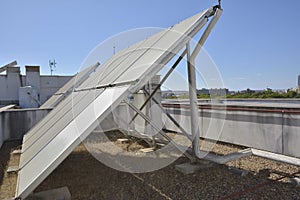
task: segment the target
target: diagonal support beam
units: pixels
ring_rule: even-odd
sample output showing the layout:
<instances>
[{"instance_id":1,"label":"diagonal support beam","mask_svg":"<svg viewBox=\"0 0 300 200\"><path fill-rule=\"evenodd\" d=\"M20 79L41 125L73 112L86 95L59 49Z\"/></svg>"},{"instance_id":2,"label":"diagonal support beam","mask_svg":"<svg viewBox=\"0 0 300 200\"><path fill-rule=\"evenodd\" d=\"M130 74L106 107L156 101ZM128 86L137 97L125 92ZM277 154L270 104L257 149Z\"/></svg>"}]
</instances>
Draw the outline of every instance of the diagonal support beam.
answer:
<instances>
[{"instance_id":1,"label":"diagonal support beam","mask_svg":"<svg viewBox=\"0 0 300 200\"><path fill-rule=\"evenodd\" d=\"M191 141L193 140L192 136L189 134L188 133L185 129L183 129L177 121L164 109L157 99L153 96L152 99L164 113L174 124L177 128L179 128L182 133ZM144 89L145 93L149 95L149 93L146 89L145 91Z\"/></svg>"},{"instance_id":2,"label":"diagonal support beam","mask_svg":"<svg viewBox=\"0 0 300 200\"><path fill-rule=\"evenodd\" d=\"M202 48L202 47L210 34L212 30L221 16L223 11L222 9L216 8L217 9L212 19L206 28L198 42L197 45L193 51L191 55L190 60L194 62L196 57L199 53ZM196 63L191 63L194 64Z\"/></svg>"},{"instance_id":3,"label":"diagonal support beam","mask_svg":"<svg viewBox=\"0 0 300 200\"><path fill-rule=\"evenodd\" d=\"M182 148L175 143L172 139L161 130L157 127L156 126L156 125L152 123L151 119L143 113L135 106L130 103L125 101L126 104L136 112L146 121L161 135L171 143L179 150L182 151ZM187 152L185 151L183 152L185 156L189 158L190 160L194 160L194 158Z\"/></svg>"},{"instance_id":4,"label":"diagonal support beam","mask_svg":"<svg viewBox=\"0 0 300 200\"><path fill-rule=\"evenodd\" d=\"M168 78L172 73L178 65L182 60L186 54L187 52L187 50L185 49L180 56L175 62L163 78L153 91L145 101L140 108L141 111L147 104L155 94L161 87ZM138 114L136 113L133 117L131 121L129 122L132 123L132 121L134 121Z\"/></svg>"}]
</instances>

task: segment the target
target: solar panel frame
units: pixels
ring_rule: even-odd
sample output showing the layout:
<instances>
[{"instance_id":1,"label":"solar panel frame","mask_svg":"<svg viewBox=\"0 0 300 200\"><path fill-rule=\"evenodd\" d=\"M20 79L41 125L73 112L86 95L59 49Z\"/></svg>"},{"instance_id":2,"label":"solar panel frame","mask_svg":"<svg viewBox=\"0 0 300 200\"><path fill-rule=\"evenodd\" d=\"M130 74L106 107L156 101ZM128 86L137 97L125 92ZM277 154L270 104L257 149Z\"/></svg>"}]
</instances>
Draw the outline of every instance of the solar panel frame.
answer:
<instances>
[{"instance_id":1,"label":"solar panel frame","mask_svg":"<svg viewBox=\"0 0 300 200\"><path fill-rule=\"evenodd\" d=\"M72 107L70 107L71 103L73 100L78 98L77 93L76 93L71 97L69 97L64 101L56 108L55 112L51 112L35 127L31 130L24 137L22 149L22 151L26 156L26 151L37 139L38 138L42 137L42 134L36 135L35 134L37 131L41 132L40 129L44 129L48 130L58 122L62 117L60 116L71 111ZM101 78L105 78L107 76L101 77L102 74L110 74L109 72L105 73L105 70L107 70L106 66L111 66L113 62L114 63L118 63L118 66L120 63L124 63L124 59L119 59L125 57L123 58L127 59L130 55L127 52L128 56L124 56L123 52L120 52L121 55L117 57L118 59L114 58L115 59L109 59L111 60L104 64L106 65L100 67L100 69L96 71L90 79L83 83L82 88L84 88L91 85L97 85L98 80L100 75ZM126 50L132 53L136 52L135 50L136 46L139 47L139 45L143 45L147 44L147 40L145 40L132 47ZM21 158L20 162L20 166L23 167L23 159ZM78 100L76 103L73 102L72 106L76 108ZM81 95L80 101L84 99L85 95ZM111 72L113 70L108 68ZM80 89L82 87L77 88Z\"/></svg>"},{"instance_id":2,"label":"solar panel frame","mask_svg":"<svg viewBox=\"0 0 300 200\"><path fill-rule=\"evenodd\" d=\"M77 98L77 94L75 92L74 96L70 97L59 105L57 109L59 111L55 112L50 112L34 129L30 130L30 132L24 136L22 151L26 156L26 150L39 138L43 136L40 133L39 135L35 137L35 133L39 131L40 131L41 128L48 130L57 123L61 119L61 115L63 115L66 113L70 112L71 108L70 109L70 104L72 100ZM140 47L138 46L145 45L150 45L149 41L147 39L143 41L124 50L124 51L120 52L116 60L116 56L108 61L105 65L100 67L100 69L95 72L91 78L83 83L78 89L84 88L91 85L97 85L97 81L99 85L99 78L101 81L100 76L103 80L104 79L108 76L101 77L102 74L111 74L114 68L107 68L107 66L110 66L117 63L117 67L118 66L122 63L124 64L124 60L130 58L131 54L136 52L136 49ZM165 31L161 32L154 36L157 37L161 37L161 35L163 35ZM24 161L21 157L20 163L20 167L23 167L24 163ZM54 114L58 115L58 117L53 118ZM81 100L85 97L84 96L83 94ZM76 106L76 102L73 106L74 107ZM126 53L129 51L131 53ZM125 58L123 59L120 58ZM25 155L24 158L26 157Z\"/></svg>"},{"instance_id":3,"label":"solar panel frame","mask_svg":"<svg viewBox=\"0 0 300 200\"><path fill-rule=\"evenodd\" d=\"M50 124L44 119L42 125L44 129L35 128L34 132L38 138L31 144L27 148L21 155L22 164L19 173L17 186L16 197L25 198L42 182L72 151L98 124L102 120L109 114L111 110L119 104L130 92L138 90L144 85L166 64L174 57L175 53L182 49L185 45L202 27L207 21L207 16L210 16L213 8L210 8L168 29L163 36L157 40L155 39L156 35L145 40L121 52L118 56L122 55L127 55L125 60L120 59L118 64L117 54L104 64L104 66L97 69L95 73L78 88L94 87L95 83L101 85L108 83L110 84L139 78L136 84L103 89L102 93L98 91L96 95L94 95L95 99L91 102L87 99L82 99L85 93L82 91L71 94L55 108L52 115L49 114L49 120L57 117L57 115L63 119L54 124L53 120ZM63 121L70 118L61 110L71 102L75 104L71 104L77 109L74 119L69 122ZM110 68L115 61L115 66L124 66L127 59L127 65L131 65L121 75L118 70L114 73L114 68ZM139 48L146 50L146 54L141 52L141 56L136 55L131 59L128 54L133 48ZM173 34L174 41L168 41L168 33L173 32L177 32L182 34ZM164 51L154 51L151 49L157 49L155 45L160 41L164 41L158 47L164 49ZM132 73L132 69L140 69L138 77L135 73L131 78L128 74ZM150 43L153 39L153 45L146 48L141 45ZM145 58L148 64L142 65L135 64L141 62ZM100 82L98 77L104 74ZM96 94L92 90L86 92ZM74 131L80 134L74 136ZM43 131L48 132L45 136ZM147 56L147 52L152 55ZM115 75L110 78L110 74ZM98 109L94 109L96 104ZM27 153L27 157L22 158ZM90 114L94 112L95 116ZM79 121L83 123L75 123Z\"/></svg>"},{"instance_id":4,"label":"solar panel frame","mask_svg":"<svg viewBox=\"0 0 300 200\"><path fill-rule=\"evenodd\" d=\"M85 137L84 134L88 134L96 128L98 124L97 120L92 121L93 124L89 124L89 126L83 133L81 137L73 136L78 131L82 131L83 127L77 124L74 119L59 135L49 142L49 145L42 149L36 156L32 158L31 162L27 163L18 173L17 194L16 196L23 198L27 197L38 185L43 180L48 176L49 172L54 170L72 151L76 146L80 144L81 139ZM99 108L98 113L104 112L104 113L99 120L103 120L110 112L110 108L116 107L120 102L122 100L114 101L114 104L111 104L113 98L121 97L113 94L117 93L121 93L124 97L124 91L128 89L129 86L125 86L123 87L106 89L104 92L109 95L100 95L97 103ZM89 112L95 107L94 102L89 105L90 110L86 110L77 117L79 117L78 121L83 121L87 120L87 116L91 116ZM49 162L44 158L48 157L56 158ZM38 172L37 176L32 176L32 174L36 174ZM79 123L82 125L87 125L84 123Z\"/></svg>"}]
</instances>

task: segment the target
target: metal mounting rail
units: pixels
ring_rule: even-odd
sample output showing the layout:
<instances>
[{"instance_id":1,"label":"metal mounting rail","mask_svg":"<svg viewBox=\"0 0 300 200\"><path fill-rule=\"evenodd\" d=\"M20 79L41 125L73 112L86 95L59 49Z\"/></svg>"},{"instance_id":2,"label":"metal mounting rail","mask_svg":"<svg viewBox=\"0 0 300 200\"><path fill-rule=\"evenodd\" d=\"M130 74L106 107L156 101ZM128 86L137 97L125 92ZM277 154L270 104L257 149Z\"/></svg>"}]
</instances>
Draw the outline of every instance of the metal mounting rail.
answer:
<instances>
[{"instance_id":1,"label":"metal mounting rail","mask_svg":"<svg viewBox=\"0 0 300 200\"><path fill-rule=\"evenodd\" d=\"M74 89L74 92L78 92L92 90L101 89L110 88L122 86L127 85L134 84L138 82L140 80L138 79L137 79L133 81L128 81L117 83L102 85L94 87L87 88L81 89Z\"/></svg>"},{"instance_id":2,"label":"metal mounting rail","mask_svg":"<svg viewBox=\"0 0 300 200\"><path fill-rule=\"evenodd\" d=\"M214 163L223 164L227 163L231 161L237 160L241 158L253 155L254 156L261 157L267 159L285 163L290 164L296 166L300 166L300 159L295 157L288 156L280 154L257 149L253 148L248 148L243 150L225 155L218 155L208 152L199 150L200 159L202 158L206 160L214 162Z\"/></svg>"},{"instance_id":3,"label":"metal mounting rail","mask_svg":"<svg viewBox=\"0 0 300 200\"><path fill-rule=\"evenodd\" d=\"M53 95L63 95L65 96L72 92L72 89L78 86L80 86L81 83L86 80L86 78L90 76L100 65L100 63L98 62L90 67L93 69L90 69L88 73L87 73L83 76L77 80L77 76L81 73L77 73L74 77L76 78L74 85L75 86L73 86L69 89L67 91L58 93L58 92ZM82 72L84 71L83 69Z\"/></svg>"},{"instance_id":4,"label":"metal mounting rail","mask_svg":"<svg viewBox=\"0 0 300 200\"><path fill-rule=\"evenodd\" d=\"M277 161L286 163L297 166L300 166L300 159L295 157L288 156L276 153L274 153L266 151L253 148L252 149L252 154L256 156L268 159Z\"/></svg>"},{"instance_id":5,"label":"metal mounting rail","mask_svg":"<svg viewBox=\"0 0 300 200\"><path fill-rule=\"evenodd\" d=\"M225 155L218 155L208 152L200 150L199 151L200 158L202 158L209 161L219 164L224 164L232 161L237 160L241 158L253 155L251 147L247 149L236 152Z\"/></svg>"}]
</instances>

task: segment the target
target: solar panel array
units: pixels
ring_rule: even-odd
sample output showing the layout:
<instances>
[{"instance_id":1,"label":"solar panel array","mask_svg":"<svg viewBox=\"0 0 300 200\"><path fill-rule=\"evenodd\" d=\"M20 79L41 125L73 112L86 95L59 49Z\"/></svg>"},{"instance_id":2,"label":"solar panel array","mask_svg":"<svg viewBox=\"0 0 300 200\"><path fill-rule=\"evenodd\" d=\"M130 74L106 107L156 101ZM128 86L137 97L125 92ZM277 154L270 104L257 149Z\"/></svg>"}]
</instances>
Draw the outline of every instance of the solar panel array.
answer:
<instances>
[{"instance_id":1,"label":"solar panel array","mask_svg":"<svg viewBox=\"0 0 300 200\"><path fill-rule=\"evenodd\" d=\"M100 67L76 88L76 91L66 97L42 120L24 136L19 168L16 197L25 198L73 151L80 142L94 130L100 121L106 118L115 107L132 92L136 91L144 85L168 63L203 26L207 21L207 16L210 16L213 8L210 8L149 38L121 51L115 55Z\"/></svg>"}]
</instances>

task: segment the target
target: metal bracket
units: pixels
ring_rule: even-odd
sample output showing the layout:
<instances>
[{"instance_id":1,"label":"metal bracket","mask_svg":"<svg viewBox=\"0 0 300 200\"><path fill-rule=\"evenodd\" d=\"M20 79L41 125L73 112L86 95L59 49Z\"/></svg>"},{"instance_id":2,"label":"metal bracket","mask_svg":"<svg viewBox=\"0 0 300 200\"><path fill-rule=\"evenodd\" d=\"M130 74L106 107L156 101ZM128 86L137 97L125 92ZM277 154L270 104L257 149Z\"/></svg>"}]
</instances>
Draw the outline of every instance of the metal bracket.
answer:
<instances>
[{"instance_id":1,"label":"metal bracket","mask_svg":"<svg viewBox=\"0 0 300 200\"><path fill-rule=\"evenodd\" d=\"M138 82L139 80L140 79L135 79L137 80L129 81L122 82L111 84L101 85L99 86L87 88L81 89L74 89L74 92L78 92L91 90L102 89L117 87L121 86L134 84Z\"/></svg>"},{"instance_id":2,"label":"metal bracket","mask_svg":"<svg viewBox=\"0 0 300 200\"><path fill-rule=\"evenodd\" d=\"M63 95L63 97L64 97L71 93L73 88L74 88L80 85L92 72L92 71L96 72L95 71L100 65L100 64L98 61L95 65L91 66L92 70L91 68L90 73L85 74L84 76L77 80L76 81L74 84L74 86L71 86L73 87L65 92L57 93L53 94L55 95ZM76 76L80 73L78 73L74 76Z\"/></svg>"}]
</instances>

